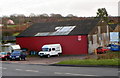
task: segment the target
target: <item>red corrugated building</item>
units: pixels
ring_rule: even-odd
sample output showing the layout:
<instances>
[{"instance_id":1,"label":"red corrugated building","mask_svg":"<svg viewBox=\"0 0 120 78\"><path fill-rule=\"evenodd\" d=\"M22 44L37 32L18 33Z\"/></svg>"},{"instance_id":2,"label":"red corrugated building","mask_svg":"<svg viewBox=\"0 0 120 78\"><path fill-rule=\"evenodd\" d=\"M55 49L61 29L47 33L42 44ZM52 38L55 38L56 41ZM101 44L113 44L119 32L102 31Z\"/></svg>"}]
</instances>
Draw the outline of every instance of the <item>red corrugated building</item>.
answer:
<instances>
[{"instance_id":1,"label":"red corrugated building","mask_svg":"<svg viewBox=\"0 0 120 78\"><path fill-rule=\"evenodd\" d=\"M88 19L90 20L73 21L58 22L44 23L38 23L34 24L28 28L18 36L16 37L16 41L21 47L22 48L27 48L30 52L31 50L39 52L41 49L43 45L48 44L61 44L63 52L62 53L62 54L67 55L73 55L88 54L88 41L87 36L92 29L97 25L98 21L99 20L92 19Z\"/></svg>"}]
</instances>

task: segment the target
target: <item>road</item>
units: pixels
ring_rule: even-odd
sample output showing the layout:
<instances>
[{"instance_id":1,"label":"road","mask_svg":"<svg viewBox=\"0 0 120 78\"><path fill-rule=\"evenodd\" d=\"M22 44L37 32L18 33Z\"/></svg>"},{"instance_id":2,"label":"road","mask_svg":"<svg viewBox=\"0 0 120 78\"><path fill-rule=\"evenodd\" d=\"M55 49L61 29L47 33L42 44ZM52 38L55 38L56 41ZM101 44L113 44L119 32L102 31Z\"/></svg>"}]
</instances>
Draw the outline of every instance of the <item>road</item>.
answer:
<instances>
[{"instance_id":1,"label":"road","mask_svg":"<svg viewBox=\"0 0 120 78\"><path fill-rule=\"evenodd\" d=\"M2 75L5 76L87 76L91 77L92 76L96 77L103 76L118 76L118 72L119 72L118 69L119 68L115 68L99 67L71 67L55 66L50 66L40 65L36 65L20 64L14 64L4 63L3 62L2 67L0 67L2 70Z\"/></svg>"}]
</instances>

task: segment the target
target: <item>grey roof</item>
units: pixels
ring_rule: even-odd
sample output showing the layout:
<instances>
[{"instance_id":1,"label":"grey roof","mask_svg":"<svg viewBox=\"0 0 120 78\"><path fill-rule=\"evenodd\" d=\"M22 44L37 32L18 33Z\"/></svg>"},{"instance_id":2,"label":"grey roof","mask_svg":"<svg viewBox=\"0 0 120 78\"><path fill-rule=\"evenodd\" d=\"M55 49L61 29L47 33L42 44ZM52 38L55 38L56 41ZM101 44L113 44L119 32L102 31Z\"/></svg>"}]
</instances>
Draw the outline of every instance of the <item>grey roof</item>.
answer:
<instances>
[{"instance_id":1,"label":"grey roof","mask_svg":"<svg viewBox=\"0 0 120 78\"><path fill-rule=\"evenodd\" d=\"M114 30L116 28L118 24L107 24Z\"/></svg>"},{"instance_id":2,"label":"grey roof","mask_svg":"<svg viewBox=\"0 0 120 78\"><path fill-rule=\"evenodd\" d=\"M15 36L4 36L3 35L2 40L13 41L11 40L16 40Z\"/></svg>"},{"instance_id":3,"label":"grey roof","mask_svg":"<svg viewBox=\"0 0 120 78\"><path fill-rule=\"evenodd\" d=\"M48 36L61 35L85 35L89 34L89 33L97 24L99 20L100 19L88 19L88 20L70 21L58 22L44 23L36 23L32 25L16 37L23 37L36 36L36 34L43 34L38 36ZM59 33L55 34L56 31L57 33L58 30L54 30L58 27L62 27L61 28L63 27L63 29L59 30L59 31L59 32L66 28L69 29L69 26L73 27L67 34L66 33L62 34L57 34ZM42 35L45 34L47 35ZM72 26L76 26L74 27Z\"/></svg>"}]
</instances>

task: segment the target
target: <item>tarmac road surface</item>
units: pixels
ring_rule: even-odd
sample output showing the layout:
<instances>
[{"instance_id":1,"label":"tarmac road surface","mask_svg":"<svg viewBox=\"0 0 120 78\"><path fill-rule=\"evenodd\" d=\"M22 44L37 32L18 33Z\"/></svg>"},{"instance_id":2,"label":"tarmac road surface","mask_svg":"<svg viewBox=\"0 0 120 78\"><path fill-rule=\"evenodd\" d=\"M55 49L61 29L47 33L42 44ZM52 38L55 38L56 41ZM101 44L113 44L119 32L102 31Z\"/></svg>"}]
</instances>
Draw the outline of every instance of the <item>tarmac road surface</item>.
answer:
<instances>
[{"instance_id":1,"label":"tarmac road surface","mask_svg":"<svg viewBox=\"0 0 120 78\"><path fill-rule=\"evenodd\" d=\"M117 77L120 72L118 69L119 68L115 68L101 67L71 67L57 66L53 66L41 65L37 65L21 64L16 64L4 63L3 62L2 67L0 67L2 70L2 76L81 76L90 77L94 77L109 76L115 76Z\"/></svg>"}]
</instances>

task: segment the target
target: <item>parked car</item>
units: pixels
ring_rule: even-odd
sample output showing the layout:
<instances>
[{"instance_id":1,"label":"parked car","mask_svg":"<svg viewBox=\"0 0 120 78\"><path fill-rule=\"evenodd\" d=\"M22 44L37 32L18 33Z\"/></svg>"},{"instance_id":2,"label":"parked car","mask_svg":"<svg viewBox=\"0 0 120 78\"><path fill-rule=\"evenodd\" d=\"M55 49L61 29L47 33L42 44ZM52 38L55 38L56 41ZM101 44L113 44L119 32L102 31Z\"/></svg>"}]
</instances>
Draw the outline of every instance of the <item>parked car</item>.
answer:
<instances>
[{"instance_id":1,"label":"parked car","mask_svg":"<svg viewBox=\"0 0 120 78\"><path fill-rule=\"evenodd\" d=\"M10 55L10 53L6 52L0 52L0 59L3 60L8 60Z\"/></svg>"},{"instance_id":2,"label":"parked car","mask_svg":"<svg viewBox=\"0 0 120 78\"><path fill-rule=\"evenodd\" d=\"M101 54L105 53L110 50L109 48L105 47L99 47L95 50L97 50L97 54Z\"/></svg>"},{"instance_id":3,"label":"parked car","mask_svg":"<svg viewBox=\"0 0 120 78\"><path fill-rule=\"evenodd\" d=\"M16 51L18 50L16 50L12 52L10 56L10 60L12 61L13 60L26 60L26 53L21 51L21 50Z\"/></svg>"},{"instance_id":4,"label":"parked car","mask_svg":"<svg viewBox=\"0 0 120 78\"><path fill-rule=\"evenodd\" d=\"M111 51L120 51L120 45L112 44L111 45Z\"/></svg>"}]
</instances>

